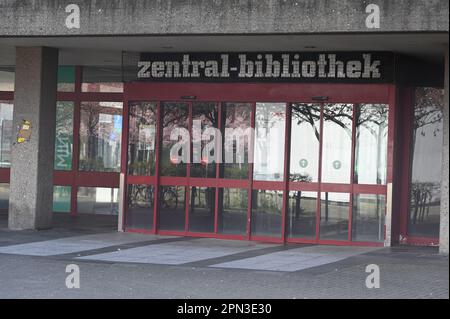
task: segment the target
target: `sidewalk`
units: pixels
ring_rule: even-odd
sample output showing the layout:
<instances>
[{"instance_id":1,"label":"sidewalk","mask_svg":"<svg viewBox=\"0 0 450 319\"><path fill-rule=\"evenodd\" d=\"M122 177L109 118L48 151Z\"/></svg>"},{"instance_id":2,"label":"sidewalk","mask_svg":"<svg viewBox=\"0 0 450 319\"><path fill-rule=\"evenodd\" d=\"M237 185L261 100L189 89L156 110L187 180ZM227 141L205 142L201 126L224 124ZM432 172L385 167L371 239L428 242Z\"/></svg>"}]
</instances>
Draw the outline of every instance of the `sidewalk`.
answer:
<instances>
[{"instance_id":1,"label":"sidewalk","mask_svg":"<svg viewBox=\"0 0 450 319\"><path fill-rule=\"evenodd\" d=\"M103 227L98 226L82 229L65 229L57 227L46 231L10 232L0 225L0 298L290 298L449 298L449 258L437 255L437 249L411 247L379 248L297 245L279 245L249 242L118 233L110 230L103 221ZM80 267L81 289L67 289L65 285L66 274L65 269L68 264L75 264ZM365 284L367 275L365 267L370 264L379 265L381 287L377 289L368 289Z\"/></svg>"}]
</instances>

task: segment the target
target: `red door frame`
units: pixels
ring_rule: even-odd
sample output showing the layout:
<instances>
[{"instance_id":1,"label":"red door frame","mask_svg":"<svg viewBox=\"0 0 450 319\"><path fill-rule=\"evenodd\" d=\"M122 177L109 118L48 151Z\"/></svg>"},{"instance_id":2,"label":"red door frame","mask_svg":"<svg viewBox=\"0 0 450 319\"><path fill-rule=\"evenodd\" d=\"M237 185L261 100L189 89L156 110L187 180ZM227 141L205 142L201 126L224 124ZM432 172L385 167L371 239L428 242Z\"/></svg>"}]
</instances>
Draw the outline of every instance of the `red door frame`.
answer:
<instances>
[{"instance_id":1,"label":"red door frame","mask_svg":"<svg viewBox=\"0 0 450 319\"><path fill-rule=\"evenodd\" d=\"M4 183L9 184L10 182L10 168L4 167L6 168L0 168L0 183ZM14 98L14 92L9 92L0 91L0 101L4 101L13 102Z\"/></svg>"},{"instance_id":2,"label":"red door frame","mask_svg":"<svg viewBox=\"0 0 450 319\"><path fill-rule=\"evenodd\" d=\"M287 178L289 162L290 134L290 108L287 107L285 122L286 137L285 142L284 182L273 182L253 181L253 164L249 168L249 179L245 181L218 179L218 168L216 172L216 179L194 179L189 177L189 166L186 178L160 177L158 168L154 181L156 188L155 194L158 194L159 185L175 185L186 186L186 215L185 232L161 231L157 229L157 200L154 209L154 227L152 231L146 231L125 228L126 231L188 236L254 240L280 243L287 242L366 246L382 246L384 243L364 242L351 242L352 230L352 194L358 193L375 194L386 194L387 189L386 185L361 185L353 184L353 178L355 134L354 128L352 139L351 184L321 184L321 166L319 161L319 183L305 184L288 182ZM394 175L394 154L396 107L396 89L395 85L370 84L257 84L251 83L243 84L203 83L125 83L124 100L124 122L122 156L122 172L125 176L125 185L132 184L132 180L139 181L135 177L129 178L126 173L128 134L128 105L130 101L146 101L158 103L157 153L157 166L159 162L159 151L161 123L160 114L160 102L164 101L189 103L192 110L192 102L216 102L219 109L219 118L221 118L221 102L241 102L252 103L253 108L252 119L252 128L255 123L256 102L269 102L288 103L293 102L316 103L312 97L327 96L327 101L318 103L349 103L355 105L359 103L376 103L389 104L388 151L387 183L392 183ZM285 219L286 221L287 198L289 190L306 190L318 192L316 232L316 239L286 238ZM278 190L283 191L282 228L281 238L252 236L250 226L252 203L252 191L257 189ZM248 189L248 209L247 236L223 235L217 233L218 195L218 189L223 187L243 188ZM349 215L349 236L348 241L320 240L320 195L322 191L329 192L341 192L350 194ZM216 188L216 203L214 233L195 233L189 232L188 224L189 196L189 186L207 186ZM182 98L187 96L196 98L188 101ZM123 209L126 214L126 199L123 204ZM320 117L323 121L323 106ZM321 141L320 156L321 161L322 145ZM355 115L353 121L355 125ZM127 198L125 193L123 198Z\"/></svg>"}]
</instances>

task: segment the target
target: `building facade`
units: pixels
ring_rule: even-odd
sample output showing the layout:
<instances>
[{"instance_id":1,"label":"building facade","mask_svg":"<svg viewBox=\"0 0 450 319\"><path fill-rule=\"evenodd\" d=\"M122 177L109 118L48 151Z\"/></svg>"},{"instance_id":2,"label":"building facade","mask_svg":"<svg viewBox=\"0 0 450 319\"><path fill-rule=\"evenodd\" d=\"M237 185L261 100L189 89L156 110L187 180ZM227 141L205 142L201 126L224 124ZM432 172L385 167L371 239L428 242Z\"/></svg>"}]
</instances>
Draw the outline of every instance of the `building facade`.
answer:
<instances>
[{"instance_id":1,"label":"building facade","mask_svg":"<svg viewBox=\"0 0 450 319\"><path fill-rule=\"evenodd\" d=\"M39 229L51 227L53 214L104 214L116 216L119 231L262 241L370 246L413 245L437 245L444 254L448 251L448 1L399 0L293 1L245 0L98 1L2 0L0 4L0 206L8 215L10 229Z\"/></svg>"}]
</instances>

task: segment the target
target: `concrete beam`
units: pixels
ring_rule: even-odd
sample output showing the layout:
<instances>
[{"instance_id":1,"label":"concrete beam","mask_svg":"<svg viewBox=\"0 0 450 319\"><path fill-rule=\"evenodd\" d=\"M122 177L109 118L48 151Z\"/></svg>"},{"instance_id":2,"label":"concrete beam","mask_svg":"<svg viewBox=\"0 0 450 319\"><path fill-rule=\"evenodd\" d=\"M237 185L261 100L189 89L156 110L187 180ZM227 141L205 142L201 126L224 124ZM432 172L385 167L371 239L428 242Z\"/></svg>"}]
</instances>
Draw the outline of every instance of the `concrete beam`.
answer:
<instances>
[{"instance_id":1,"label":"concrete beam","mask_svg":"<svg viewBox=\"0 0 450 319\"><path fill-rule=\"evenodd\" d=\"M444 97L443 120L443 136L442 169L441 194L440 228L440 252L443 254L449 254L449 111L449 49L447 45L445 56L445 74Z\"/></svg>"},{"instance_id":2,"label":"concrete beam","mask_svg":"<svg viewBox=\"0 0 450 319\"><path fill-rule=\"evenodd\" d=\"M18 0L1 0L0 5L0 37L90 35L138 35L203 34L267 34L361 32L449 32L448 0L425 1L421 0L260 0L97 0L34 0L30 1ZM80 28L67 28L66 23L67 16L66 7L70 4L77 4L80 10ZM380 28L367 28L366 23L367 16L366 7L370 4L378 5L380 12Z\"/></svg>"},{"instance_id":3,"label":"concrete beam","mask_svg":"<svg viewBox=\"0 0 450 319\"><path fill-rule=\"evenodd\" d=\"M12 147L11 158L9 213L8 227L13 230L50 228L52 217L54 149L56 113L56 97L58 54L58 50L49 48L37 47L28 48L22 47L16 49L15 87L13 125L15 130L21 126L24 120L31 121L31 135L27 141L19 144L15 135Z\"/></svg>"}]
</instances>

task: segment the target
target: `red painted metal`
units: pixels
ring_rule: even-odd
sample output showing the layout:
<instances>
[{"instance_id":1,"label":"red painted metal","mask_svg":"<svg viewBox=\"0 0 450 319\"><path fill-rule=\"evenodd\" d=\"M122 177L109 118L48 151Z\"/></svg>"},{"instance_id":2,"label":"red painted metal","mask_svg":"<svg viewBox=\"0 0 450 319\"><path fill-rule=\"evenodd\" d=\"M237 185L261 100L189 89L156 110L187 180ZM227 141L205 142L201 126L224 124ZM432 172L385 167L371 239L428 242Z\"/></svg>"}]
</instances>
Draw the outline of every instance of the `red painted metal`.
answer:
<instances>
[{"instance_id":1,"label":"red painted metal","mask_svg":"<svg viewBox=\"0 0 450 319\"><path fill-rule=\"evenodd\" d=\"M159 167L161 147L161 132L162 128L161 123L161 103L157 101L157 115L156 122L157 126L156 133L156 137L155 148L156 152L155 173L156 179L154 195L156 197L154 201L153 222L153 229L154 233L158 233L158 206L159 201L157 200L159 196L159 192L160 178Z\"/></svg>"},{"instance_id":2,"label":"red painted metal","mask_svg":"<svg viewBox=\"0 0 450 319\"><path fill-rule=\"evenodd\" d=\"M219 189L216 184L215 202L214 223L214 234L218 235L218 225L219 203ZM216 103L217 113L218 118L217 121L217 127L220 132L222 131L222 125L224 125L222 122L222 110L221 103ZM220 176L220 163L215 162L217 163L215 164L216 170L215 181L219 180ZM216 152L219 150L219 158L221 158L222 152L222 150L219 144L220 143L216 143L216 149L215 147ZM217 159L217 153L214 153Z\"/></svg>"},{"instance_id":3,"label":"red painted metal","mask_svg":"<svg viewBox=\"0 0 450 319\"><path fill-rule=\"evenodd\" d=\"M348 240L352 242L353 222L353 205L354 183L354 174L355 160L356 138L356 123L357 125L356 119L357 109L358 105L353 104L352 109L352 135L351 139L352 139L351 159L350 178L350 182L352 189L350 194L349 203L348 227Z\"/></svg>"},{"instance_id":4,"label":"red painted metal","mask_svg":"<svg viewBox=\"0 0 450 319\"><path fill-rule=\"evenodd\" d=\"M93 172L78 171L79 163L79 139L81 102L86 102L95 101L99 102L103 101L110 102L122 102L125 96L121 93L85 93L81 92L82 74L82 67L78 65L75 69L75 88L74 92L57 92L57 101L72 101L74 104L73 127L73 146L72 169L69 171L54 171L54 185L71 186L71 204L70 215L77 215L77 193L79 187L98 187L119 188L119 173Z\"/></svg>"},{"instance_id":5,"label":"red painted metal","mask_svg":"<svg viewBox=\"0 0 450 319\"><path fill-rule=\"evenodd\" d=\"M9 184L10 182L10 168L0 168L0 183L5 183ZM14 98L14 92L10 92L0 91L0 101L9 101L13 102ZM15 138L14 135L13 138Z\"/></svg>"},{"instance_id":6,"label":"red painted metal","mask_svg":"<svg viewBox=\"0 0 450 319\"><path fill-rule=\"evenodd\" d=\"M320 240L320 233L321 211L321 197L323 184L322 183L322 166L323 144L323 134L324 108L322 103L321 107L320 120L320 125L319 148L319 155L318 176L319 190L317 198L316 217L316 242L318 243Z\"/></svg>"},{"instance_id":7,"label":"red painted metal","mask_svg":"<svg viewBox=\"0 0 450 319\"><path fill-rule=\"evenodd\" d=\"M321 113L319 161L319 179L317 183L301 183L289 182L290 116L290 107L286 108L285 149L284 181L279 182L253 181L253 164L249 164L249 173L248 180L231 180L220 178L219 171L219 164L216 164L216 178L191 178L188 163L186 177L176 177L160 176L157 168L157 176L154 180L144 179L150 184L156 181L156 189L161 185L177 185L186 187L186 204L185 231L166 231L157 229L157 203L154 209L155 227L154 232L163 235L170 235L240 239L274 242L317 243L341 245L368 246L382 246L382 243L363 243L351 241L352 221L352 204L349 208L349 237L347 241L320 240L320 198L321 192L338 192L349 193L386 194L386 185L361 185L353 184L353 170L355 158L355 116L353 120L351 183L347 184L341 184L321 183L322 162L323 126L323 103ZM308 84L234 84L162 83L130 83L125 85L125 94L128 99L151 101L178 101L187 103L180 98L184 96L196 96L198 101L212 101L218 103L219 122L219 130L222 124L222 111L220 102L238 101L252 103L252 112L251 127L255 127L256 102L312 102L312 96L323 95L329 96L327 103L390 103L392 109L396 104L390 98L392 94L390 85ZM252 201L252 191L259 189L284 191L282 216L283 222L281 238L254 236L251 233ZM317 206L316 238L286 238L286 222L288 194L289 190L316 191L318 195ZM249 192L247 218L247 231L245 236L218 234L218 188L246 188ZM208 234L189 231L189 224L190 186L212 187L216 189L214 232ZM161 114L158 114L158 128L157 149L160 145ZM189 102L189 129L192 129L192 102ZM145 182L142 177L129 177L135 182ZM157 166L159 162L159 149L157 155ZM389 135L392 131L393 126L389 126ZM389 150L391 156L393 144Z\"/></svg>"},{"instance_id":8,"label":"red painted metal","mask_svg":"<svg viewBox=\"0 0 450 319\"><path fill-rule=\"evenodd\" d=\"M253 172L254 168L253 159L252 159L251 163L248 164L248 176L249 180L248 197L248 204L247 219L247 223L246 227L247 233L247 240L251 240L251 218L252 214L253 196ZM251 128L255 129L256 115L256 102L253 102L252 105L251 124ZM254 149L254 147L256 136L253 136L252 144L248 146Z\"/></svg>"},{"instance_id":9,"label":"red painted metal","mask_svg":"<svg viewBox=\"0 0 450 319\"><path fill-rule=\"evenodd\" d=\"M147 100L175 101L180 100L182 96L196 96L196 100L201 101L220 102L224 101L231 102L312 102L312 97L317 96L329 96L327 103L379 103L388 100L389 94L389 86L381 84L310 84L299 83L265 84L248 83L246 84L226 83L150 83L136 82L136 83L125 84L125 89L134 99Z\"/></svg>"},{"instance_id":10,"label":"red painted metal","mask_svg":"<svg viewBox=\"0 0 450 319\"><path fill-rule=\"evenodd\" d=\"M413 96L414 92L413 88L402 88L402 103L401 105L404 117L407 121L401 121L400 125L401 139L401 149L399 150L400 154L401 162L399 169L400 178L398 187L402 190L399 194L400 196L399 211L400 215L399 222L399 234L401 237L406 239L408 236L409 201L410 191L411 158L410 149L411 149L413 124L414 110L413 108L414 100Z\"/></svg>"},{"instance_id":11,"label":"red painted metal","mask_svg":"<svg viewBox=\"0 0 450 319\"><path fill-rule=\"evenodd\" d=\"M283 196L282 219L282 238L284 243L286 240L286 226L288 205L289 191L288 184L289 186L289 179L290 174L289 170L290 160L291 123L291 109L289 105L290 104L286 104L285 110L285 136L284 159L284 173Z\"/></svg>"},{"instance_id":12,"label":"red painted metal","mask_svg":"<svg viewBox=\"0 0 450 319\"><path fill-rule=\"evenodd\" d=\"M10 181L10 168L1 168L0 171L0 183L9 183Z\"/></svg>"}]
</instances>

